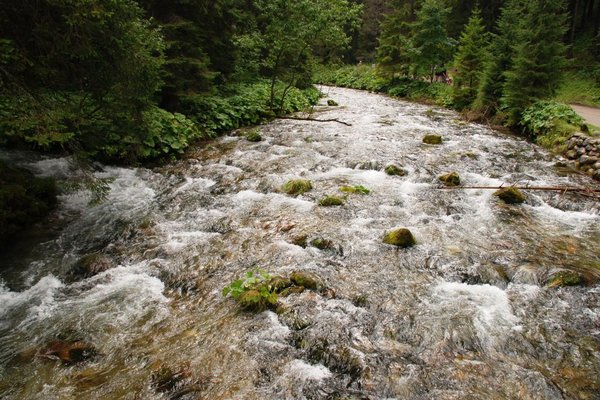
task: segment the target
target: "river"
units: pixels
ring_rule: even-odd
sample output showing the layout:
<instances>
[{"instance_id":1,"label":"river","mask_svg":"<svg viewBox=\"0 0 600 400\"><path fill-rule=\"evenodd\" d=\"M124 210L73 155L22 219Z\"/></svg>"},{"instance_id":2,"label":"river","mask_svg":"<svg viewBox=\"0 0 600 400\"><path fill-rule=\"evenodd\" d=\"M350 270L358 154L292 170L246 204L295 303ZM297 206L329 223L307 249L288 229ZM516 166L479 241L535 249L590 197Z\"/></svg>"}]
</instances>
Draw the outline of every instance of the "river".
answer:
<instances>
[{"instance_id":1,"label":"river","mask_svg":"<svg viewBox=\"0 0 600 400\"><path fill-rule=\"evenodd\" d=\"M113 179L107 201L90 207L85 191L62 195L59 210L49 219L56 228L6 257L0 288L0 399L600 399L600 212L597 200L572 193L525 191L527 202L508 206L493 195L493 190L442 189L437 176L455 171L466 186L530 185L594 187L594 181L565 167L559 159L527 141L459 120L454 112L347 89L323 87L325 94L339 103L339 107L317 106L317 118L335 118L353 125L280 119L259 128L264 140L255 144L234 133L190 150L183 159L157 169L105 167L96 176ZM285 276L297 270L315 273L327 289L280 297L278 311L247 312L220 291L231 281L254 268ZM68 364L44 355L50 342L81 340L94 346L96 354L87 361ZM68 159L19 160L42 175L70 176ZM418 244L406 250L382 243L383 233L397 227L410 228ZM316 204L326 195L339 194L341 185L364 185L371 194L348 194L342 207L324 207ZM279 190L289 179L309 179L314 189L295 198ZM577 271L585 285L563 287L546 284L561 271ZM75 271L85 257L98 257L104 267L94 276L81 276ZM300 237L329 239L332 245L325 249L295 245ZM404 168L406 176L389 176L382 170L391 163ZM422 138L431 132L443 136L442 145L423 144Z\"/></svg>"}]
</instances>

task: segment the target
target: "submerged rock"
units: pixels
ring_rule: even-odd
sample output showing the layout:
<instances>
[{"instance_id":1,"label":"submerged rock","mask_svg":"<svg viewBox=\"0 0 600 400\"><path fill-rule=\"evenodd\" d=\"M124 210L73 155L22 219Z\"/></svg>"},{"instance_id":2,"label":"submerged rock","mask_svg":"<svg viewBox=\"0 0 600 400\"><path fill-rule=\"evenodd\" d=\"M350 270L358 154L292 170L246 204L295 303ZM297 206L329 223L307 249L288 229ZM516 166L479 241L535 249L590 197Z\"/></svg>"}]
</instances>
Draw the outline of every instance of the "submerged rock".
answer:
<instances>
[{"instance_id":1,"label":"submerged rock","mask_svg":"<svg viewBox=\"0 0 600 400\"><path fill-rule=\"evenodd\" d=\"M89 360L98 354L94 346L81 340L71 341L65 341L57 340L50 343L45 347L39 351L38 355L39 357L53 360L59 360L66 364L75 364Z\"/></svg>"},{"instance_id":2,"label":"submerged rock","mask_svg":"<svg viewBox=\"0 0 600 400\"><path fill-rule=\"evenodd\" d=\"M298 286L301 286L307 289L312 290L318 290L323 286L319 277L314 274L309 272L300 271L296 271L291 274L290 278L292 282Z\"/></svg>"},{"instance_id":3,"label":"submerged rock","mask_svg":"<svg viewBox=\"0 0 600 400\"><path fill-rule=\"evenodd\" d=\"M395 165L391 164L392 165L388 165L385 169L385 173L391 176L405 176L407 172L403 169Z\"/></svg>"},{"instance_id":4,"label":"submerged rock","mask_svg":"<svg viewBox=\"0 0 600 400\"><path fill-rule=\"evenodd\" d=\"M70 277L75 280L88 278L108 270L114 266L114 262L108 257L100 253L93 253L84 256L77 261L69 273Z\"/></svg>"},{"instance_id":5,"label":"submerged rock","mask_svg":"<svg viewBox=\"0 0 600 400\"><path fill-rule=\"evenodd\" d=\"M432 134L427 134L423 139L423 143L435 145L440 144L442 144L442 138L440 135Z\"/></svg>"},{"instance_id":6,"label":"submerged rock","mask_svg":"<svg viewBox=\"0 0 600 400\"><path fill-rule=\"evenodd\" d=\"M416 241L410 230L404 228L400 228L388 232L384 234L383 241L384 243L404 248L410 247L415 245Z\"/></svg>"},{"instance_id":7,"label":"submerged rock","mask_svg":"<svg viewBox=\"0 0 600 400\"><path fill-rule=\"evenodd\" d=\"M282 191L289 195L299 195L312 190L312 183L308 180L299 179L295 180L291 180L286 183L282 186Z\"/></svg>"},{"instance_id":8,"label":"submerged rock","mask_svg":"<svg viewBox=\"0 0 600 400\"><path fill-rule=\"evenodd\" d=\"M452 172L438 177L438 180L445 184L443 185L450 186L458 186L461 184L460 177L457 172Z\"/></svg>"},{"instance_id":9,"label":"submerged rock","mask_svg":"<svg viewBox=\"0 0 600 400\"><path fill-rule=\"evenodd\" d=\"M522 203L526 200L526 196L518 189L513 187L506 187L508 188L503 188L495 192L493 195L498 197L506 203L509 204L518 204Z\"/></svg>"},{"instance_id":10,"label":"submerged rock","mask_svg":"<svg viewBox=\"0 0 600 400\"><path fill-rule=\"evenodd\" d=\"M327 207L332 206L342 206L344 203L344 199L341 198L336 196L327 196L325 197L319 201L319 205Z\"/></svg>"}]
</instances>

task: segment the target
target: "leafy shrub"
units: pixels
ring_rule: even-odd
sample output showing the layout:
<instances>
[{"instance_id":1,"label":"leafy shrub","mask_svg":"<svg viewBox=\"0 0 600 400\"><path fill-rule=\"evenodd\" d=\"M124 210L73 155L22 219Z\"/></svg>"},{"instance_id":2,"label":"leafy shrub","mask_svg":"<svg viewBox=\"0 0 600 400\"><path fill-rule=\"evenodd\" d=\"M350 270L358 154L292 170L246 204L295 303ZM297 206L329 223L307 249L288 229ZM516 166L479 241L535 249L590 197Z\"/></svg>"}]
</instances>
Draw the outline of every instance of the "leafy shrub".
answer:
<instances>
[{"instance_id":1,"label":"leafy shrub","mask_svg":"<svg viewBox=\"0 0 600 400\"><path fill-rule=\"evenodd\" d=\"M520 123L526 133L535 138L538 144L551 149L562 151L567 139L575 132L579 130L584 121L581 117L572 110L568 105L549 101L538 101L529 107L523 112Z\"/></svg>"},{"instance_id":2,"label":"leafy shrub","mask_svg":"<svg viewBox=\"0 0 600 400\"><path fill-rule=\"evenodd\" d=\"M276 288L271 285L272 276L265 271L257 269L258 270L248 272L241 278L234 281L222 289L222 295L227 296L229 295L239 303L242 308L253 311L260 311L277 304L277 297Z\"/></svg>"}]
</instances>

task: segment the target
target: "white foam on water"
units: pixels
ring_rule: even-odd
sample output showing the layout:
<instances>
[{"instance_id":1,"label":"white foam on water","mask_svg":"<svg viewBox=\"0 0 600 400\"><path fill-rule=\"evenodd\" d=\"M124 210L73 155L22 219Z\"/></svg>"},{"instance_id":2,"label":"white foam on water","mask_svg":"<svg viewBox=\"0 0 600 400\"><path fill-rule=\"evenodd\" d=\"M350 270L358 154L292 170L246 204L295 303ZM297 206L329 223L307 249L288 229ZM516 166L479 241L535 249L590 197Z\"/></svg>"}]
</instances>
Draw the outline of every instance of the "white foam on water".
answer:
<instances>
[{"instance_id":1,"label":"white foam on water","mask_svg":"<svg viewBox=\"0 0 600 400\"><path fill-rule=\"evenodd\" d=\"M232 197L233 200L237 202L245 203L262 201L265 197L265 194L258 193L254 191L250 190L245 190L237 193Z\"/></svg>"},{"instance_id":2,"label":"white foam on water","mask_svg":"<svg viewBox=\"0 0 600 400\"><path fill-rule=\"evenodd\" d=\"M202 178L198 178L186 177L186 181L177 188L173 193L178 194L184 192L191 191L204 190L213 186L217 183L213 180Z\"/></svg>"},{"instance_id":3,"label":"white foam on water","mask_svg":"<svg viewBox=\"0 0 600 400\"><path fill-rule=\"evenodd\" d=\"M557 208L553 207L546 203L542 203L541 205L533 207L531 206L527 206L536 214L541 218L551 222L557 221L566 225L581 228L583 225L598 221L600 220L600 216L597 211L584 212L578 211L561 210Z\"/></svg>"},{"instance_id":4,"label":"white foam on water","mask_svg":"<svg viewBox=\"0 0 600 400\"><path fill-rule=\"evenodd\" d=\"M469 285L464 283L450 282L444 282L433 288L434 302L433 307L438 307L442 312L441 316L450 317L460 311L465 312L472 312L474 327L480 342L485 349L492 350L499 343L503 342L510 332L520 330L519 318L514 315L506 292L494 286L488 285Z\"/></svg>"},{"instance_id":5,"label":"white foam on water","mask_svg":"<svg viewBox=\"0 0 600 400\"><path fill-rule=\"evenodd\" d=\"M72 176L73 172L71 168L71 160L68 156L63 158L53 158L41 160L27 165L34 170L37 175L44 177L66 178Z\"/></svg>"},{"instance_id":6,"label":"white foam on water","mask_svg":"<svg viewBox=\"0 0 600 400\"><path fill-rule=\"evenodd\" d=\"M269 194L271 206L280 207L290 207L295 209L296 211L304 213L310 212L315 206L315 203L297 198L290 197L278 194Z\"/></svg>"},{"instance_id":7,"label":"white foam on water","mask_svg":"<svg viewBox=\"0 0 600 400\"><path fill-rule=\"evenodd\" d=\"M328 368L321 364L312 365L305 362L305 361L296 359L290 362L286 365L284 374L290 379L300 382L305 383L309 381L318 382L329 378L333 375Z\"/></svg>"}]
</instances>

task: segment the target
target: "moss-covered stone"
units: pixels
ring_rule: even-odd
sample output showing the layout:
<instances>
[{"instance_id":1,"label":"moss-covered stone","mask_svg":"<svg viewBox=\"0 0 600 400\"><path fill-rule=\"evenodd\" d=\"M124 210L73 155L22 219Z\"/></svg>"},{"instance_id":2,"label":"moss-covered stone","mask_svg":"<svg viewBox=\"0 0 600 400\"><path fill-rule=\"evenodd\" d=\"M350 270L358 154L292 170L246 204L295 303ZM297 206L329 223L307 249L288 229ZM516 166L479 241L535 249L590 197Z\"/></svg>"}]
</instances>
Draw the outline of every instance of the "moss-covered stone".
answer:
<instances>
[{"instance_id":1,"label":"moss-covered stone","mask_svg":"<svg viewBox=\"0 0 600 400\"><path fill-rule=\"evenodd\" d=\"M290 279L280 276L275 276L269 281L269 285L272 290L276 293L280 293L285 289L291 287L293 283L292 283Z\"/></svg>"},{"instance_id":2,"label":"moss-covered stone","mask_svg":"<svg viewBox=\"0 0 600 400\"><path fill-rule=\"evenodd\" d=\"M291 281L298 286L302 286L307 289L312 290L317 290L321 288L322 284L320 278L314 274L309 272L301 271L294 271L290 276Z\"/></svg>"},{"instance_id":3,"label":"moss-covered stone","mask_svg":"<svg viewBox=\"0 0 600 400\"><path fill-rule=\"evenodd\" d=\"M258 290L248 290L241 294L238 300L239 303L242 308L248 311L262 311L268 308L269 304L266 300L260 293Z\"/></svg>"},{"instance_id":4,"label":"moss-covered stone","mask_svg":"<svg viewBox=\"0 0 600 400\"><path fill-rule=\"evenodd\" d=\"M293 286L283 290L280 294L281 297L286 297L293 294L299 294L304 292L305 290L306 289L302 286Z\"/></svg>"},{"instance_id":5,"label":"moss-covered stone","mask_svg":"<svg viewBox=\"0 0 600 400\"><path fill-rule=\"evenodd\" d=\"M334 245L332 241L324 238L316 238L310 242L310 245L321 250L325 250L334 249Z\"/></svg>"},{"instance_id":6,"label":"moss-covered stone","mask_svg":"<svg viewBox=\"0 0 600 400\"><path fill-rule=\"evenodd\" d=\"M357 185L355 186L343 186L339 188L339 190L346 193L359 194L369 194L370 190L361 185Z\"/></svg>"},{"instance_id":7,"label":"moss-covered stone","mask_svg":"<svg viewBox=\"0 0 600 400\"><path fill-rule=\"evenodd\" d=\"M406 175L406 171L403 169L395 165L388 165L385 169L385 173L391 176L404 176Z\"/></svg>"},{"instance_id":8,"label":"moss-covered stone","mask_svg":"<svg viewBox=\"0 0 600 400\"><path fill-rule=\"evenodd\" d=\"M461 184L460 177L457 172L452 172L438 177L439 180L447 186L458 186Z\"/></svg>"},{"instance_id":9,"label":"moss-covered stone","mask_svg":"<svg viewBox=\"0 0 600 400\"><path fill-rule=\"evenodd\" d=\"M423 138L423 143L435 145L442 144L443 141L441 135L429 134Z\"/></svg>"},{"instance_id":10,"label":"moss-covered stone","mask_svg":"<svg viewBox=\"0 0 600 400\"><path fill-rule=\"evenodd\" d=\"M585 282L579 273L571 271L560 271L552 276L547 282L548 287L552 287L575 286L581 285Z\"/></svg>"},{"instance_id":11,"label":"moss-covered stone","mask_svg":"<svg viewBox=\"0 0 600 400\"><path fill-rule=\"evenodd\" d=\"M388 232L384 234L383 241L384 243L404 248L414 246L416 243L416 241L410 230L404 228L400 228Z\"/></svg>"},{"instance_id":12,"label":"moss-covered stone","mask_svg":"<svg viewBox=\"0 0 600 400\"><path fill-rule=\"evenodd\" d=\"M301 235L292 239L292 244L299 246L303 248L306 248L308 244L307 240L308 236L306 235Z\"/></svg>"},{"instance_id":13,"label":"moss-covered stone","mask_svg":"<svg viewBox=\"0 0 600 400\"><path fill-rule=\"evenodd\" d=\"M291 180L285 183L282 187L282 191L289 195L299 195L309 191L313 189L311 181L307 180L299 179Z\"/></svg>"},{"instance_id":14,"label":"moss-covered stone","mask_svg":"<svg viewBox=\"0 0 600 400\"><path fill-rule=\"evenodd\" d=\"M344 199L336 196L327 196L319 201L319 205L327 207L332 206L342 206L344 203Z\"/></svg>"},{"instance_id":15,"label":"moss-covered stone","mask_svg":"<svg viewBox=\"0 0 600 400\"><path fill-rule=\"evenodd\" d=\"M327 101L327 105L330 106L338 106L338 103L335 101L331 99L328 99Z\"/></svg>"},{"instance_id":16,"label":"moss-covered stone","mask_svg":"<svg viewBox=\"0 0 600 400\"><path fill-rule=\"evenodd\" d=\"M526 196L518 189L513 187L506 187L508 188L503 188L495 192L494 195L498 197L506 203L509 204L518 204L522 203L526 200Z\"/></svg>"},{"instance_id":17,"label":"moss-covered stone","mask_svg":"<svg viewBox=\"0 0 600 400\"><path fill-rule=\"evenodd\" d=\"M258 142L262 141L262 137L258 130L250 130L246 135L246 139L251 142Z\"/></svg>"}]
</instances>

